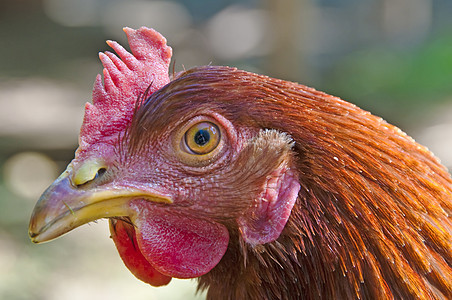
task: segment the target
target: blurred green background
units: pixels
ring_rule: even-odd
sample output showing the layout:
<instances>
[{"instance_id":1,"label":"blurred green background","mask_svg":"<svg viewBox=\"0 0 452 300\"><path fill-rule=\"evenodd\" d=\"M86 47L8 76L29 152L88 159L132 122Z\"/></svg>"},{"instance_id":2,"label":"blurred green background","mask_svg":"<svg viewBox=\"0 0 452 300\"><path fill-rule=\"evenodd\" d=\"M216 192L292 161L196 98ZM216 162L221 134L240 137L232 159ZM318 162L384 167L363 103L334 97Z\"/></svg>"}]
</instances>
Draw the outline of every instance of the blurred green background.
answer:
<instances>
[{"instance_id":1,"label":"blurred green background","mask_svg":"<svg viewBox=\"0 0 452 300\"><path fill-rule=\"evenodd\" d=\"M173 60L176 70L207 64L236 66L243 69L309 85L354 103L394 123L428 147L451 169L452 165L452 0L293 0L147 1L71 0L0 0L0 299L190 299L194 297L195 281L174 279L168 287L153 288L135 279L123 265L110 239L105 221L82 227L53 243L33 246L27 236L28 220L34 205L42 191L56 178L73 156L83 115L83 104L90 99L93 80L102 71L96 53L107 50L106 39L113 39L125 43L122 27L153 27L165 35L174 53Z\"/></svg>"}]
</instances>

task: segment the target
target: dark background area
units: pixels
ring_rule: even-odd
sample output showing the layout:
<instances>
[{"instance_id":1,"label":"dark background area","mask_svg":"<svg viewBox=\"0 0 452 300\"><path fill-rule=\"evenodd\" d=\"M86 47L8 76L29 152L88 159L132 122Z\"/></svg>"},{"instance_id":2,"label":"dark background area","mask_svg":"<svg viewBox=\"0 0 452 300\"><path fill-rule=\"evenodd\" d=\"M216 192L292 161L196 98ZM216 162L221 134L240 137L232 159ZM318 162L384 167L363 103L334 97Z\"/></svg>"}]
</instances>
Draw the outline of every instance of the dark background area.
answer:
<instances>
[{"instance_id":1,"label":"dark background area","mask_svg":"<svg viewBox=\"0 0 452 300\"><path fill-rule=\"evenodd\" d=\"M104 40L113 39L126 45L122 27L153 27L164 35L173 49L173 62L176 71L206 64L233 66L247 70L301 83L340 97L388 120L428 147L451 169L452 163L452 0L285 0L157 1L83 0L0 0L0 299L189 299L194 293L194 282L187 280L175 280L166 288L153 288L135 279L124 267L111 241L104 220L97 225L85 226L51 244L32 245L27 236L28 220L34 205L42 191L61 173L73 156L82 119L84 103L90 100L93 81L102 68L97 53L109 49Z\"/></svg>"}]
</instances>

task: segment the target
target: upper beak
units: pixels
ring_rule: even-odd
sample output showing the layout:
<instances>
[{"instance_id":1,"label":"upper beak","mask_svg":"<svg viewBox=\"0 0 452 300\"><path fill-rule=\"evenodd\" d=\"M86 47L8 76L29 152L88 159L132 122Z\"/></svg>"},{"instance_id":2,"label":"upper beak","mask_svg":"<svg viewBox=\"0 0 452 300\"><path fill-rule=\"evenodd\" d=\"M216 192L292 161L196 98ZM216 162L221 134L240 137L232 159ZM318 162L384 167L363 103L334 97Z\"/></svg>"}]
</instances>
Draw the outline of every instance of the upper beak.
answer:
<instances>
[{"instance_id":1,"label":"upper beak","mask_svg":"<svg viewBox=\"0 0 452 300\"><path fill-rule=\"evenodd\" d=\"M102 218L125 216L131 216L135 214L128 204L131 199L136 198L144 199L155 202L173 203L170 198L152 192L140 190L133 188L96 187L88 189L74 185L71 180L70 171L65 171L42 195L36 205L32 214L29 226L29 236L34 243L46 242L58 237L83 224Z\"/></svg>"}]
</instances>

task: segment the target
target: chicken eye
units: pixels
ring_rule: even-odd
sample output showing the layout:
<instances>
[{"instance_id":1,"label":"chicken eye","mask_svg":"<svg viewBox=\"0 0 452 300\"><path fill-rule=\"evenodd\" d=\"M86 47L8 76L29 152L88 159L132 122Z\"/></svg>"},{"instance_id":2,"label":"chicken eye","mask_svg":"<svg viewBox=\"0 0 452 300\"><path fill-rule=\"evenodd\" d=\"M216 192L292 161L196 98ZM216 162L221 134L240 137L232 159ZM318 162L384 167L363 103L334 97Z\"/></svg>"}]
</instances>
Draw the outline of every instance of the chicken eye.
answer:
<instances>
[{"instance_id":1,"label":"chicken eye","mask_svg":"<svg viewBox=\"0 0 452 300\"><path fill-rule=\"evenodd\" d=\"M191 127L186 131L184 139L186 147L195 154L202 155L207 154L214 150L218 145L220 141L220 131L218 127L214 124L210 122L200 122Z\"/></svg>"}]
</instances>

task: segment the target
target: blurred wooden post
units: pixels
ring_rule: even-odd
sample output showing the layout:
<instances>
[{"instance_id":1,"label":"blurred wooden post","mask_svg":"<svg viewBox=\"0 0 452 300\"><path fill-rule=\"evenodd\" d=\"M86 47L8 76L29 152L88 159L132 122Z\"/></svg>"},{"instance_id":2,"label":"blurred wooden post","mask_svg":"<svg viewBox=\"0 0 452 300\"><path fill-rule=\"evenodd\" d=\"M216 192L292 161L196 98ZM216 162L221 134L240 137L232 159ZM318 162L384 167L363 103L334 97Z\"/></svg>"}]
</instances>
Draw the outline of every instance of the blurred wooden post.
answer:
<instances>
[{"instance_id":1,"label":"blurred wooden post","mask_svg":"<svg viewBox=\"0 0 452 300\"><path fill-rule=\"evenodd\" d=\"M306 51L303 45L309 42L308 38L311 27L309 14L312 10L312 5L311 0L267 0L266 8L268 9L270 21L270 27L272 31L268 34L273 34L272 41L272 51L269 55L265 67L266 73L272 76L289 80L300 81L305 77L308 72L305 62Z\"/></svg>"}]
</instances>

